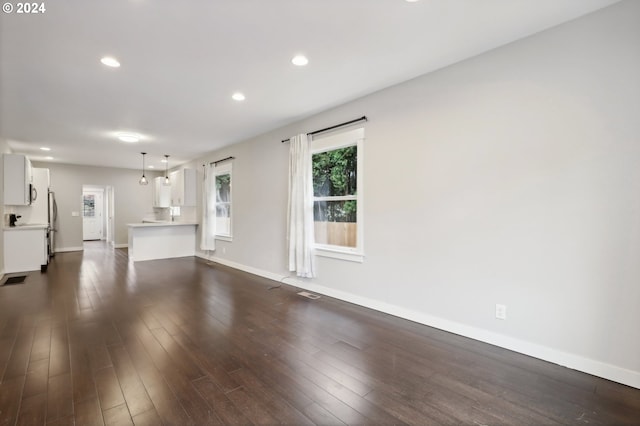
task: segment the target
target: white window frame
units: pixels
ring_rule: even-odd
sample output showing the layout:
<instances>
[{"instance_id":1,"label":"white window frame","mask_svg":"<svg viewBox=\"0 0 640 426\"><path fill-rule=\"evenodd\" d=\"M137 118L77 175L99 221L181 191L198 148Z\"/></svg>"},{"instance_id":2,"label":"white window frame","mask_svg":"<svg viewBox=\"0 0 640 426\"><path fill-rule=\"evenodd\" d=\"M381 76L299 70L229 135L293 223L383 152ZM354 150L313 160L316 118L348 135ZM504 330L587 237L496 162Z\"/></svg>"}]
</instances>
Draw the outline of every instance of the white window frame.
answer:
<instances>
[{"instance_id":1,"label":"white window frame","mask_svg":"<svg viewBox=\"0 0 640 426\"><path fill-rule=\"evenodd\" d=\"M218 233L217 226L215 236L213 237L217 240L227 241L231 242L233 239L233 214L234 210L233 205L233 182L232 163L231 162L215 167L214 178L214 187L215 189L215 180L217 176L229 174L230 176L230 199L228 203L230 207L229 226L229 234L222 234ZM215 190L213 195L215 200L214 213L214 218L217 218L217 194Z\"/></svg>"},{"instance_id":2,"label":"white window frame","mask_svg":"<svg viewBox=\"0 0 640 426\"><path fill-rule=\"evenodd\" d=\"M356 200L357 204L357 211L356 215L357 225L357 235L355 248L323 244L314 244L315 252L318 256L333 258L363 263L364 259L364 190L364 148L364 129L362 127L343 132L319 135L313 137L311 144L311 155L334 150L351 146L356 146L357 150L357 183L355 196L331 197L314 197L314 201L321 201L329 199L333 201L348 200Z\"/></svg>"}]
</instances>

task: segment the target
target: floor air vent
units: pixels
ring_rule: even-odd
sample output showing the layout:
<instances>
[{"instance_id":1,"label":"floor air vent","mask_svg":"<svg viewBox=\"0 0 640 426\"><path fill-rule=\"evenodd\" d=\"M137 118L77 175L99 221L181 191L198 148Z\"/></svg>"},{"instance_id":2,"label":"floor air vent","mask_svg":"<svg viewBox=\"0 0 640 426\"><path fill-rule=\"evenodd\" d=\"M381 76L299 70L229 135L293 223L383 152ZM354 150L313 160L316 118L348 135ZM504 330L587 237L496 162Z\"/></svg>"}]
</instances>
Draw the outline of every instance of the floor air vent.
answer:
<instances>
[{"instance_id":1,"label":"floor air vent","mask_svg":"<svg viewBox=\"0 0 640 426\"><path fill-rule=\"evenodd\" d=\"M15 277L10 277L6 279L6 281L1 285L8 285L21 284L25 282L26 276L13 276Z\"/></svg>"},{"instance_id":2,"label":"floor air vent","mask_svg":"<svg viewBox=\"0 0 640 426\"><path fill-rule=\"evenodd\" d=\"M297 294L310 299L315 300L320 298L322 296L303 291L298 293Z\"/></svg>"}]
</instances>

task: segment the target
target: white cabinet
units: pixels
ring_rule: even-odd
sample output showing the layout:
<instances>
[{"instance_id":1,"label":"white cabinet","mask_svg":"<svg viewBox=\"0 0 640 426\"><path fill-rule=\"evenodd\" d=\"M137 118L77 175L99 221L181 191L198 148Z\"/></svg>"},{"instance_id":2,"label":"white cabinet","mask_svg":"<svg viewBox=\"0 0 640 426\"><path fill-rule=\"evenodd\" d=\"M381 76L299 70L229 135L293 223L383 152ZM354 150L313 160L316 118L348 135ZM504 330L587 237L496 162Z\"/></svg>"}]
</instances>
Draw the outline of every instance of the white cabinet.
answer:
<instances>
[{"instance_id":1,"label":"white cabinet","mask_svg":"<svg viewBox=\"0 0 640 426\"><path fill-rule=\"evenodd\" d=\"M31 190L32 177L31 174L31 164L25 155L15 154L3 154L4 186L4 205L30 205L32 197Z\"/></svg>"},{"instance_id":2,"label":"white cabinet","mask_svg":"<svg viewBox=\"0 0 640 426\"><path fill-rule=\"evenodd\" d=\"M38 270L46 270L48 262L48 253L46 233L47 233L47 225L32 226L27 225L14 228L5 228L4 237L4 261L5 273L23 272Z\"/></svg>"},{"instance_id":3,"label":"white cabinet","mask_svg":"<svg viewBox=\"0 0 640 426\"><path fill-rule=\"evenodd\" d=\"M175 171L170 174L171 188L171 206L196 206L196 169L180 169L182 170Z\"/></svg>"},{"instance_id":4,"label":"white cabinet","mask_svg":"<svg viewBox=\"0 0 640 426\"><path fill-rule=\"evenodd\" d=\"M164 185L165 177L156 177L153 181L154 188L153 207L160 208L166 208L170 207L171 203L171 194L172 190L171 186Z\"/></svg>"}]
</instances>

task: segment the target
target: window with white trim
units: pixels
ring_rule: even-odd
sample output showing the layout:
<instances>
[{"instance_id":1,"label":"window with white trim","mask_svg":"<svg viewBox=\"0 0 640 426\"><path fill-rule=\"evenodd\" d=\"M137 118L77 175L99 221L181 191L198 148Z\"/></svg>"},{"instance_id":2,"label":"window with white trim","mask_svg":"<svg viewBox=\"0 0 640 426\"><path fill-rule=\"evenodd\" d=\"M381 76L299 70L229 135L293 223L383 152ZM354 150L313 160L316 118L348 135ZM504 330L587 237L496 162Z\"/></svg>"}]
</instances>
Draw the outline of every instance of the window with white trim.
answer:
<instances>
[{"instance_id":1,"label":"window with white trim","mask_svg":"<svg viewBox=\"0 0 640 426\"><path fill-rule=\"evenodd\" d=\"M314 198L314 228L316 253L325 256L357 261L363 261L363 237L362 168L364 128L352 130L314 138L311 145Z\"/></svg>"},{"instance_id":2,"label":"window with white trim","mask_svg":"<svg viewBox=\"0 0 640 426\"><path fill-rule=\"evenodd\" d=\"M232 237L232 164L228 163L223 165L215 167L215 212L216 228L215 236L217 239L230 240Z\"/></svg>"}]
</instances>

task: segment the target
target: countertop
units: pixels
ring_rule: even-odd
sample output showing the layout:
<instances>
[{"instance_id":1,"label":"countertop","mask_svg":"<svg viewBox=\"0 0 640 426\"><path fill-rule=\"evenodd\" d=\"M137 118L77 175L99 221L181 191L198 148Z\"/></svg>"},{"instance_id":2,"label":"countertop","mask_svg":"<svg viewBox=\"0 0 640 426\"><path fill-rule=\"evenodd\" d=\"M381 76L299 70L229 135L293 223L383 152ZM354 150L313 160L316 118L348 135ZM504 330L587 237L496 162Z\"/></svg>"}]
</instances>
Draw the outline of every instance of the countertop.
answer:
<instances>
[{"instance_id":1,"label":"countertop","mask_svg":"<svg viewBox=\"0 0 640 426\"><path fill-rule=\"evenodd\" d=\"M16 224L16 226L12 227L6 226L4 227L4 231L12 231L27 230L42 229L46 229L50 226L47 224Z\"/></svg>"},{"instance_id":2,"label":"countertop","mask_svg":"<svg viewBox=\"0 0 640 426\"><path fill-rule=\"evenodd\" d=\"M134 223L130 223L126 225L129 227L135 228L150 227L161 227L184 226L197 226L198 224L194 222L172 222L166 221L168 222L154 222Z\"/></svg>"}]
</instances>

